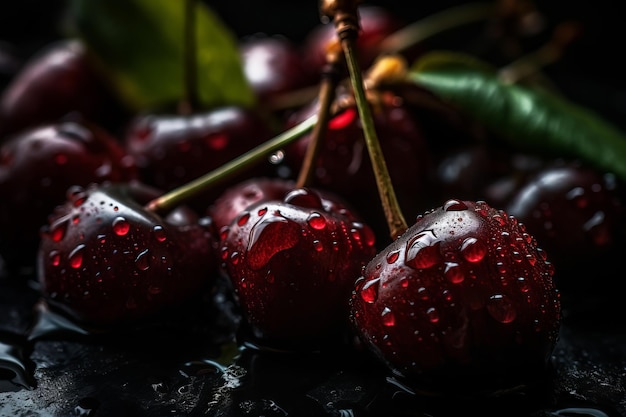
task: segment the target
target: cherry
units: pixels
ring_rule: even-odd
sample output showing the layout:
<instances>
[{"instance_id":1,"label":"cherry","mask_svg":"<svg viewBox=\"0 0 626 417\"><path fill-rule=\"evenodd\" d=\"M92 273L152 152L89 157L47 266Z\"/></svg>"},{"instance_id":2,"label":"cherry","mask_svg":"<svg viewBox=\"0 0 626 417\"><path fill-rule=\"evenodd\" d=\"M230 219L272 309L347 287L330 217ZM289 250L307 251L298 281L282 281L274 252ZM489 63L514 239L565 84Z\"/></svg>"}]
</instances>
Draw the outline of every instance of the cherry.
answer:
<instances>
[{"instance_id":1,"label":"cherry","mask_svg":"<svg viewBox=\"0 0 626 417\"><path fill-rule=\"evenodd\" d=\"M623 187L612 174L600 172L593 168L572 162L566 163L555 163L542 169L527 181L511 199L505 210L526 224L527 229L540 241L556 266L557 274L555 278L561 287L570 289L582 284L583 291L588 291L589 287L582 279L587 271L597 277L603 276L611 276L617 261L623 254L621 247L626 231Z\"/></svg>"},{"instance_id":2,"label":"cherry","mask_svg":"<svg viewBox=\"0 0 626 417\"><path fill-rule=\"evenodd\" d=\"M122 107L105 84L88 57L86 47L81 41L73 39L65 39L49 45L30 58L13 78L0 97L0 141L9 134L16 133L27 128L57 122L64 117L71 114L103 126L110 130L115 130L125 116Z\"/></svg>"},{"instance_id":3,"label":"cherry","mask_svg":"<svg viewBox=\"0 0 626 417\"><path fill-rule=\"evenodd\" d=\"M351 320L357 333L366 345L402 379L421 389L453 392L464 395L531 382L537 375L543 375L557 340L560 324L560 295L553 282L554 268L534 239L515 218L480 201L447 200L444 205L425 213L401 236L372 259L357 282L351 298Z\"/></svg>"},{"instance_id":4,"label":"cherry","mask_svg":"<svg viewBox=\"0 0 626 417\"><path fill-rule=\"evenodd\" d=\"M310 186L326 189L340 195L354 207L358 207L364 219L375 231L380 242L388 239L384 215L382 210L371 163L363 134L363 128L355 105L350 105L342 113L332 118L320 145ZM385 160L394 162L388 164L389 174L403 211L407 213L417 213L431 205L422 197L416 199L416 195L427 196L428 192L432 161L428 146L418 123L401 101L394 100L395 96L385 96L373 113L374 122L380 138L381 147ZM311 135L306 135L285 150L285 164L295 169L301 165L311 140ZM288 124L303 120L316 108L316 102L289 118ZM342 93L337 100L343 100L347 95Z\"/></svg>"},{"instance_id":5,"label":"cherry","mask_svg":"<svg viewBox=\"0 0 626 417\"><path fill-rule=\"evenodd\" d=\"M213 225L208 218L200 219L191 210L181 207L164 217L145 209L143 205L162 192L137 182L93 184L85 188L75 187L68 190L67 201L55 210L43 232L37 259L37 270L42 294L51 306L63 312L76 321L94 327L121 326L147 319L183 303L211 283L217 264L214 255Z\"/></svg>"},{"instance_id":6,"label":"cherry","mask_svg":"<svg viewBox=\"0 0 626 417\"><path fill-rule=\"evenodd\" d=\"M92 182L123 181L136 177L136 170L132 160L128 158L118 141L104 130L94 125L89 125L73 122L65 122L28 129L13 136L0 146L0 193L4 196L0 201L0 247L8 265L17 267L33 265L39 238L39 228L45 224L48 215L56 205L61 204L65 199L67 189L74 185L86 185Z\"/></svg>"},{"instance_id":7,"label":"cherry","mask_svg":"<svg viewBox=\"0 0 626 417\"><path fill-rule=\"evenodd\" d=\"M284 36L277 35L257 34L242 39L240 43L240 50L244 73L253 90L256 94L261 104L276 105L281 96L302 88L314 85L319 79L319 74L313 73L304 63L301 51L295 43Z\"/></svg>"},{"instance_id":8,"label":"cherry","mask_svg":"<svg viewBox=\"0 0 626 417\"><path fill-rule=\"evenodd\" d=\"M247 323L252 328L254 343L281 349L317 349L345 333L348 328L347 316L349 294L362 267L375 254L375 241L373 233L367 225L357 221L355 215L347 210L333 208L341 205L327 206L318 192L307 188L297 188L288 193L283 200L261 201L251 205L231 222L230 226L221 231L220 252L222 267L230 278Z\"/></svg>"},{"instance_id":9,"label":"cherry","mask_svg":"<svg viewBox=\"0 0 626 417\"><path fill-rule=\"evenodd\" d=\"M187 183L235 158L272 137L273 131L268 121L252 109L234 106L229 106L191 114L151 115L142 115L135 118L129 126L125 140L126 151L136 160L142 182L167 191ZM190 204L203 212L210 203L228 186L236 183L250 176L269 175L273 173L273 166L267 162L267 165L260 164L241 170L220 187L213 188Z\"/></svg>"}]
</instances>

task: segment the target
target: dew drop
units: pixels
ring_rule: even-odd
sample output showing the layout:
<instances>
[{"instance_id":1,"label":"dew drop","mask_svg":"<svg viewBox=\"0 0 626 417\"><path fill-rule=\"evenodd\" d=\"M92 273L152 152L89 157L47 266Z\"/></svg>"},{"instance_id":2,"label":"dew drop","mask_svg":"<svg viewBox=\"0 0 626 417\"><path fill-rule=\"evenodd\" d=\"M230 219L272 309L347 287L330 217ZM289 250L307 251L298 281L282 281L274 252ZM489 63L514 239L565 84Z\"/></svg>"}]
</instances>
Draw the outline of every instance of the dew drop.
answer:
<instances>
[{"instance_id":1,"label":"dew drop","mask_svg":"<svg viewBox=\"0 0 626 417\"><path fill-rule=\"evenodd\" d=\"M149 251L148 249L145 249L136 257L135 262L136 266L141 270L143 271L148 270L150 266L150 262Z\"/></svg>"},{"instance_id":2,"label":"dew drop","mask_svg":"<svg viewBox=\"0 0 626 417\"><path fill-rule=\"evenodd\" d=\"M259 209L257 213L258 216L260 217L264 216L267 212L267 207L266 207Z\"/></svg>"},{"instance_id":3,"label":"dew drop","mask_svg":"<svg viewBox=\"0 0 626 417\"><path fill-rule=\"evenodd\" d=\"M439 322L440 318L438 313L436 309L434 307L430 307L432 308L427 309L426 314L428 318L428 319L431 323L435 323Z\"/></svg>"},{"instance_id":4,"label":"dew drop","mask_svg":"<svg viewBox=\"0 0 626 417\"><path fill-rule=\"evenodd\" d=\"M83 262L83 257L85 246L85 244L81 244L77 246L76 246L69 255L69 259L70 265L72 268L77 269L81 267Z\"/></svg>"},{"instance_id":5,"label":"dew drop","mask_svg":"<svg viewBox=\"0 0 626 417\"><path fill-rule=\"evenodd\" d=\"M487 248L485 244L481 241L473 237L467 237L463 242L460 249L461 253L465 259L469 262L479 262L483 259L487 252Z\"/></svg>"},{"instance_id":6,"label":"dew drop","mask_svg":"<svg viewBox=\"0 0 626 417\"><path fill-rule=\"evenodd\" d=\"M49 257L50 261L52 266L56 266L55 267L60 265L60 258L61 260L60 254L58 251L54 250L50 252Z\"/></svg>"},{"instance_id":7,"label":"dew drop","mask_svg":"<svg viewBox=\"0 0 626 417\"><path fill-rule=\"evenodd\" d=\"M247 258L248 264L252 269L257 270L267 265L274 256L280 252L291 248L298 244L300 237L300 226L295 222L280 216L265 218L256 223L250 232L250 239L247 250Z\"/></svg>"},{"instance_id":8,"label":"dew drop","mask_svg":"<svg viewBox=\"0 0 626 417\"><path fill-rule=\"evenodd\" d=\"M326 219L321 214L317 212L313 212L308 216L307 221L310 227L316 230L322 230L326 227L327 223Z\"/></svg>"},{"instance_id":9,"label":"dew drop","mask_svg":"<svg viewBox=\"0 0 626 417\"><path fill-rule=\"evenodd\" d=\"M516 311L514 307L506 295L498 294L489 297L487 304L487 310L492 317L496 320L502 323L510 323L514 321L517 315Z\"/></svg>"},{"instance_id":10,"label":"dew drop","mask_svg":"<svg viewBox=\"0 0 626 417\"><path fill-rule=\"evenodd\" d=\"M367 303L372 304L377 300L378 296L378 290L380 278L376 278L365 283L362 287L360 293L361 298Z\"/></svg>"},{"instance_id":11,"label":"dew drop","mask_svg":"<svg viewBox=\"0 0 626 417\"><path fill-rule=\"evenodd\" d=\"M250 213L249 212L245 212L241 214L237 221L237 225L241 227L245 225L248 221L250 217Z\"/></svg>"},{"instance_id":12,"label":"dew drop","mask_svg":"<svg viewBox=\"0 0 626 417\"><path fill-rule=\"evenodd\" d=\"M461 201L453 199L451 199L446 202L443 206L444 211L460 211L467 210L468 208L466 204Z\"/></svg>"},{"instance_id":13,"label":"dew drop","mask_svg":"<svg viewBox=\"0 0 626 417\"><path fill-rule=\"evenodd\" d=\"M395 317L391 310L387 307L385 307L382 312L381 314L383 325L387 327L391 327L395 326Z\"/></svg>"},{"instance_id":14,"label":"dew drop","mask_svg":"<svg viewBox=\"0 0 626 417\"><path fill-rule=\"evenodd\" d=\"M405 264L416 269L426 269L435 265L441 261L441 254L439 248L440 243L432 231L428 230L420 233L412 238L407 245L405 253Z\"/></svg>"},{"instance_id":15,"label":"dew drop","mask_svg":"<svg viewBox=\"0 0 626 417\"><path fill-rule=\"evenodd\" d=\"M446 262L445 264L444 273L445 277L452 283L457 284L463 282L465 278L464 274L460 267L458 263L452 262Z\"/></svg>"},{"instance_id":16,"label":"dew drop","mask_svg":"<svg viewBox=\"0 0 626 417\"><path fill-rule=\"evenodd\" d=\"M55 242L57 242L61 241L64 237L67 229L68 224L68 220L69 219L65 218L60 221L54 224L53 225L51 229L50 234L51 239Z\"/></svg>"},{"instance_id":17,"label":"dew drop","mask_svg":"<svg viewBox=\"0 0 626 417\"><path fill-rule=\"evenodd\" d=\"M128 233L130 229L130 225L128 221L123 217L116 217L113 221L112 225L114 233L119 236L124 236Z\"/></svg>"},{"instance_id":18,"label":"dew drop","mask_svg":"<svg viewBox=\"0 0 626 417\"><path fill-rule=\"evenodd\" d=\"M399 256L399 251L392 251L386 256L386 260L388 264L392 264L396 262L398 260Z\"/></svg>"},{"instance_id":19,"label":"dew drop","mask_svg":"<svg viewBox=\"0 0 626 417\"><path fill-rule=\"evenodd\" d=\"M157 225L153 227L153 232L155 237L158 242L164 242L166 239L166 235L164 229L161 225Z\"/></svg>"},{"instance_id":20,"label":"dew drop","mask_svg":"<svg viewBox=\"0 0 626 417\"><path fill-rule=\"evenodd\" d=\"M318 240L314 240L313 242L313 246L316 251L319 252L323 251L323 244Z\"/></svg>"}]
</instances>

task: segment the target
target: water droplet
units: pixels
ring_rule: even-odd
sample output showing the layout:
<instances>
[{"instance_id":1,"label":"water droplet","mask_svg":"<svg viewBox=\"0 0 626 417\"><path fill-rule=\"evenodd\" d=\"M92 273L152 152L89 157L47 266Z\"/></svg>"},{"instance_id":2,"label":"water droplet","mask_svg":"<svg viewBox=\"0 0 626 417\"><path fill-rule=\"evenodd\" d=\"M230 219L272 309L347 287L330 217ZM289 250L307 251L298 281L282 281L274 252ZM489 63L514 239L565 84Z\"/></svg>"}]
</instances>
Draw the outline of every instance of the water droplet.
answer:
<instances>
[{"instance_id":1,"label":"water droplet","mask_svg":"<svg viewBox=\"0 0 626 417\"><path fill-rule=\"evenodd\" d=\"M53 241L57 242L61 241L64 237L67 229L68 223L68 218L64 218L52 225L50 232L50 236Z\"/></svg>"},{"instance_id":2,"label":"water droplet","mask_svg":"<svg viewBox=\"0 0 626 417\"><path fill-rule=\"evenodd\" d=\"M430 307L432 308L427 309L426 314L428 318L431 323L435 323L439 322L440 318L438 313L436 309L434 307Z\"/></svg>"},{"instance_id":3,"label":"water droplet","mask_svg":"<svg viewBox=\"0 0 626 417\"><path fill-rule=\"evenodd\" d=\"M280 216L265 218L255 224L250 233L250 239L247 250L247 261L250 268L257 270L263 267L269 263L272 257L281 252L297 245L300 239L300 226L295 222Z\"/></svg>"},{"instance_id":4,"label":"water droplet","mask_svg":"<svg viewBox=\"0 0 626 417\"><path fill-rule=\"evenodd\" d=\"M380 278L377 278L366 282L362 287L360 291L360 295L363 300L367 303L372 304L377 300L378 294L378 289L380 281Z\"/></svg>"},{"instance_id":5,"label":"water droplet","mask_svg":"<svg viewBox=\"0 0 626 417\"><path fill-rule=\"evenodd\" d=\"M300 189L295 189L289 192L284 198L285 203L307 208L318 209L323 209L323 205L320 197L318 193L314 191L310 190L306 188L298 188Z\"/></svg>"},{"instance_id":6,"label":"water droplet","mask_svg":"<svg viewBox=\"0 0 626 417\"><path fill-rule=\"evenodd\" d=\"M149 251L150 250L146 249L143 251L136 257L135 262L136 266L141 270L145 271L145 270L149 269L150 265L150 260Z\"/></svg>"},{"instance_id":7,"label":"water droplet","mask_svg":"<svg viewBox=\"0 0 626 417\"><path fill-rule=\"evenodd\" d=\"M60 265L60 258L61 260L60 254L58 251L54 250L50 252L49 256L51 265L55 267Z\"/></svg>"},{"instance_id":8,"label":"water droplet","mask_svg":"<svg viewBox=\"0 0 626 417\"><path fill-rule=\"evenodd\" d=\"M80 244L73 249L69 255L69 259L70 265L72 268L77 269L81 267L83 262L83 256L85 248L85 244Z\"/></svg>"},{"instance_id":9,"label":"water droplet","mask_svg":"<svg viewBox=\"0 0 626 417\"><path fill-rule=\"evenodd\" d=\"M386 257L386 259L387 263L392 264L396 262L398 260L400 251L399 250L397 251L393 251L389 253Z\"/></svg>"},{"instance_id":10,"label":"water droplet","mask_svg":"<svg viewBox=\"0 0 626 417\"><path fill-rule=\"evenodd\" d=\"M323 249L323 244L318 240L314 240L313 242L313 246L314 248L317 252L321 252Z\"/></svg>"},{"instance_id":11,"label":"water droplet","mask_svg":"<svg viewBox=\"0 0 626 417\"><path fill-rule=\"evenodd\" d=\"M487 253L487 248L485 244L481 241L473 237L467 237L463 242L460 250L464 258L469 262L473 262L473 263L481 261Z\"/></svg>"},{"instance_id":12,"label":"water droplet","mask_svg":"<svg viewBox=\"0 0 626 417\"><path fill-rule=\"evenodd\" d=\"M321 214L317 212L314 212L309 215L307 219L307 224L308 222L309 226L316 230L322 230L326 227L327 223L326 219Z\"/></svg>"},{"instance_id":13,"label":"water droplet","mask_svg":"<svg viewBox=\"0 0 626 417\"><path fill-rule=\"evenodd\" d=\"M497 294L490 297L487 303L487 310L492 317L496 320L502 323L510 323L515 320L517 312L507 296L501 294Z\"/></svg>"},{"instance_id":14,"label":"water droplet","mask_svg":"<svg viewBox=\"0 0 626 417\"><path fill-rule=\"evenodd\" d=\"M382 312L381 315L383 323L383 325L387 327L391 327L395 326L395 317L391 310L387 307L385 307Z\"/></svg>"},{"instance_id":15,"label":"water droplet","mask_svg":"<svg viewBox=\"0 0 626 417\"><path fill-rule=\"evenodd\" d=\"M260 217L264 216L267 212L267 207L266 207L259 209L257 213L258 216Z\"/></svg>"},{"instance_id":16,"label":"water droplet","mask_svg":"<svg viewBox=\"0 0 626 417\"><path fill-rule=\"evenodd\" d=\"M467 205L463 202L459 200L451 199L446 202L443 206L444 211L461 211L466 210L468 209Z\"/></svg>"},{"instance_id":17,"label":"water droplet","mask_svg":"<svg viewBox=\"0 0 626 417\"><path fill-rule=\"evenodd\" d=\"M164 242L167 238L164 229L161 225L155 225L153 229L154 235L157 241L160 242Z\"/></svg>"},{"instance_id":18,"label":"water droplet","mask_svg":"<svg viewBox=\"0 0 626 417\"><path fill-rule=\"evenodd\" d=\"M440 243L432 231L426 230L413 237L406 246L405 255L405 264L416 269L426 269L432 267L442 260L441 254L439 249Z\"/></svg>"},{"instance_id":19,"label":"water droplet","mask_svg":"<svg viewBox=\"0 0 626 417\"><path fill-rule=\"evenodd\" d=\"M457 284L463 282L465 277L463 272L458 264L454 262L446 262L445 264L444 273L445 277L452 283Z\"/></svg>"},{"instance_id":20,"label":"water droplet","mask_svg":"<svg viewBox=\"0 0 626 417\"><path fill-rule=\"evenodd\" d=\"M128 221L123 217L117 217L113 220L112 224L113 230L116 235L120 236L124 236L128 233L130 229L130 225Z\"/></svg>"},{"instance_id":21,"label":"water droplet","mask_svg":"<svg viewBox=\"0 0 626 417\"><path fill-rule=\"evenodd\" d=\"M237 220L237 225L241 227L245 225L248 221L250 217L250 213L248 212L243 212L239 217Z\"/></svg>"}]
</instances>

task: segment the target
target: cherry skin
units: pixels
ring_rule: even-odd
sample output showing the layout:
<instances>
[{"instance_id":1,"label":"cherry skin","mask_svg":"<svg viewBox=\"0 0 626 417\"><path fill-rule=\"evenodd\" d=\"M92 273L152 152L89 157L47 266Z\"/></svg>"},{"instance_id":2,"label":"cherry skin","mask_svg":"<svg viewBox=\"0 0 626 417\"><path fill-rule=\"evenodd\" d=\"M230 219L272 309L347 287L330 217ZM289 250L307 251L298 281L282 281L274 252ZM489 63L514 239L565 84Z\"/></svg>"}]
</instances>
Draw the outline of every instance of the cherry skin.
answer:
<instances>
[{"instance_id":1,"label":"cherry skin","mask_svg":"<svg viewBox=\"0 0 626 417\"><path fill-rule=\"evenodd\" d=\"M305 87L313 85L319 80L319 74L311 72L310 68L305 66L301 52L298 46L286 37L277 35L258 34L242 39L240 43L240 51L245 76L253 90L256 94L261 104L270 104L281 95L292 92Z\"/></svg>"},{"instance_id":2,"label":"cherry skin","mask_svg":"<svg viewBox=\"0 0 626 417\"><path fill-rule=\"evenodd\" d=\"M39 241L39 228L45 224L48 216L57 205L65 201L67 189L74 185L86 185L93 182L116 181L123 181L136 178L137 172L132 160L128 157L118 141L104 130L93 125L88 126L80 123L66 122L28 129L12 137L0 146L0 193L4 196L0 201L0 247L9 267L33 266Z\"/></svg>"},{"instance_id":3,"label":"cherry skin","mask_svg":"<svg viewBox=\"0 0 626 417\"><path fill-rule=\"evenodd\" d=\"M199 219L192 210L181 207L165 217L146 210L142 205L159 195L160 191L137 182L93 184L86 188L74 187L69 191L67 201L55 210L43 232L37 259L37 271L42 293L49 304L77 322L97 328L107 328L147 320L188 300L199 291L207 288L215 273L217 265L214 255L214 231L210 219Z\"/></svg>"},{"instance_id":4,"label":"cherry skin","mask_svg":"<svg viewBox=\"0 0 626 417\"><path fill-rule=\"evenodd\" d=\"M510 388L545 375L547 363L556 343L560 326L560 295L553 282L554 270L533 238L517 220L483 202L449 200L444 205L424 214L400 237L371 260L357 282L351 298L351 319L357 333L367 346L402 379L420 389L466 394Z\"/></svg>"},{"instance_id":5,"label":"cherry skin","mask_svg":"<svg viewBox=\"0 0 626 417\"><path fill-rule=\"evenodd\" d=\"M356 220L350 212L326 209L319 194L306 188L292 190L283 200L262 201L250 206L236 218L226 230L222 230L220 237L222 267L230 279L247 324L251 327L254 343L267 347L288 350L312 350L335 342L349 329L347 318L349 294L362 267L375 254L375 238L368 226Z\"/></svg>"},{"instance_id":6,"label":"cherry skin","mask_svg":"<svg viewBox=\"0 0 626 417\"><path fill-rule=\"evenodd\" d=\"M585 293L590 289L586 279L587 272L597 278L606 277L607 281L613 279L615 267L623 256L622 242L626 236L626 229L623 185L611 174L604 174L590 167L571 163L555 163L542 169L529 179L510 200L506 210L525 224L529 232L542 242L543 248L547 251L556 267L556 279L562 289L572 290L577 287Z\"/></svg>"},{"instance_id":7,"label":"cherry skin","mask_svg":"<svg viewBox=\"0 0 626 417\"><path fill-rule=\"evenodd\" d=\"M127 130L125 145L127 151L136 161L142 182L167 191L187 183L219 167L272 137L274 133L266 120L253 110L234 106L227 106L189 115L165 114L142 115L133 120ZM227 187L249 177L273 174L273 166L269 163L260 163L239 172L221 184L221 187L214 187L189 203L194 208L204 211L209 204Z\"/></svg>"},{"instance_id":8,"label":"cherry skin","mask_svg":"<svg viewBox=\"0 0 626 417\"><path fill-rule=\"evenodd\" d=\"M122 107L108 87L89 59L85 45L79 40L70 39L56 42L41 50L22 66L21 70L13 77L0 97L0 142L5 137L31 127L57 122L69 115L96 123L112 131L116 129L126 116Z\"/></svg>"}]
</instances>

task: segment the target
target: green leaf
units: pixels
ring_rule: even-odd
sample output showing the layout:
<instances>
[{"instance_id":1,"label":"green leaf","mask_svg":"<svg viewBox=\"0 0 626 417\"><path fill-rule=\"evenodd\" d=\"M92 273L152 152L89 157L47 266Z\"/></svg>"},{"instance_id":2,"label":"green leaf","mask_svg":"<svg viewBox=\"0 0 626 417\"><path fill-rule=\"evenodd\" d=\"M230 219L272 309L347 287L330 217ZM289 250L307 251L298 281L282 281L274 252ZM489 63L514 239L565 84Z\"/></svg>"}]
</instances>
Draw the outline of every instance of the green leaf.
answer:
<instances>
[{"instance_id":1,"label":"green leaf","mask_svg":"<svg viewBox=\"0 0 626 417\"><path fill-rule=\"evenodd\" d=\"M184 62L184 46L185 2L181 0L70 0L70 19L77 36L85 42L125 103L135 110L155 109L177 103L185 97ZM197 95L200 105L206 108L219 105L239 105L248 106L254 103L254 95L245 78L236 40L230 32L210 9L198 0L195 19L197 51Z\"/></svg>"},{"instance_id":2,"label":"green leaf","mask_svg":"<svg viewBox=\"0 0 626 417\"><path fill-rule=\"evenodd\" d=\"M479 60L466 55L444 52L433 52L419 59L410 71L409 80L428 89L441 98L450 102L475 120L515 146L521 149L577 158L607 172L611 172L626 181L626 137L624 133L592 110L545 90L517 84L507 84L499 79L495 70Z\"/></svg>"}]
</instances>

